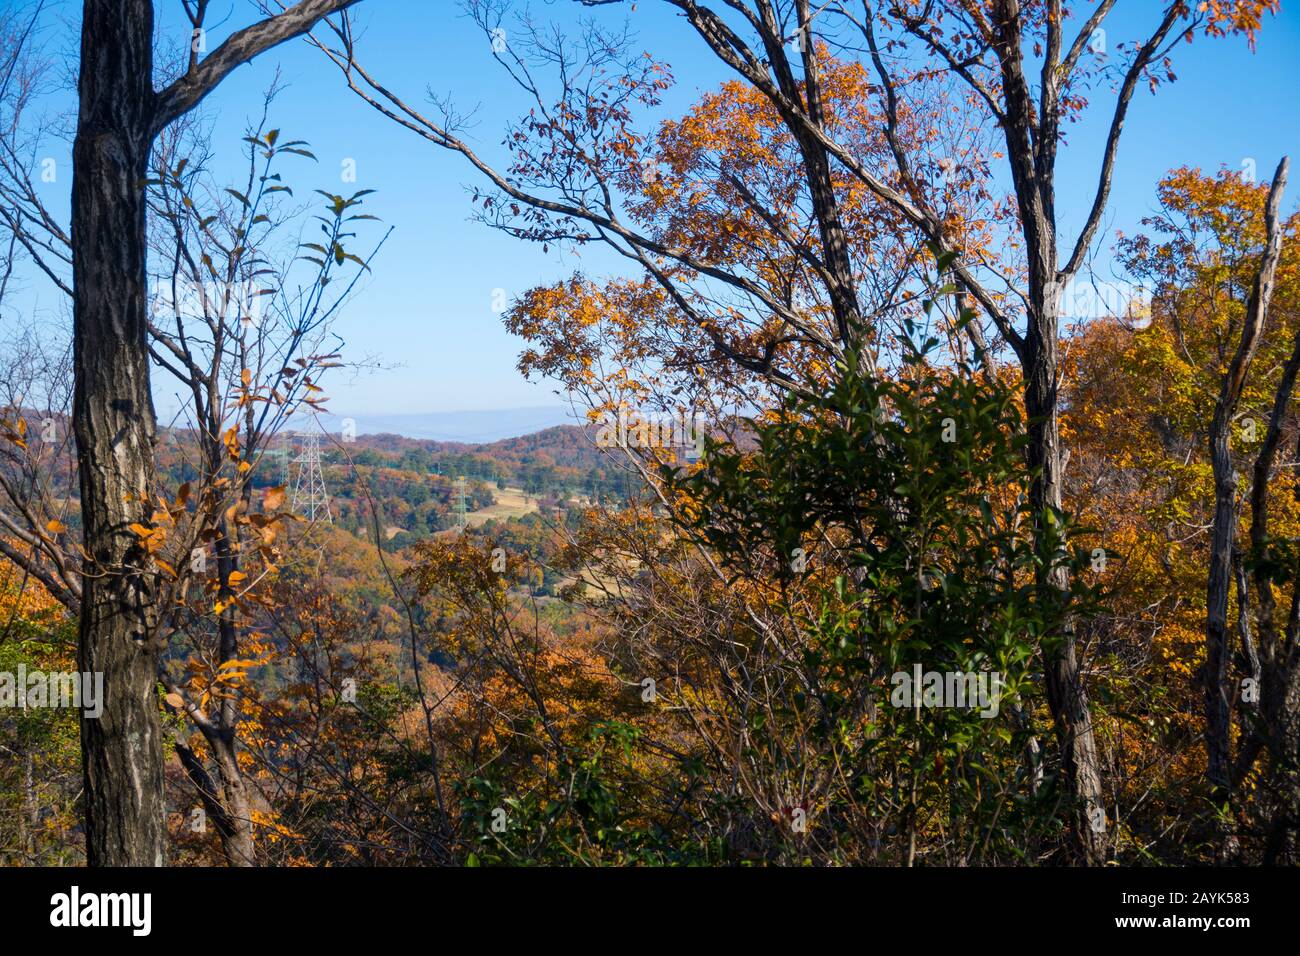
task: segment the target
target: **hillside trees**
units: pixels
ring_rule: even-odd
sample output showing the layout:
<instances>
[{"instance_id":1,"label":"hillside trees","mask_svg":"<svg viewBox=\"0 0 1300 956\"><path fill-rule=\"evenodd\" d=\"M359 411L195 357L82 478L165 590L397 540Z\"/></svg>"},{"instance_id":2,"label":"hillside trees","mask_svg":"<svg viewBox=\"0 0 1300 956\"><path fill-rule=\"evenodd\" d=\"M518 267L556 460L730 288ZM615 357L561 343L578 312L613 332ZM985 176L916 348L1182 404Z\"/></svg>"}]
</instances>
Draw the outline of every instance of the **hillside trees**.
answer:
<instances>
[{"instance_id":1,"label":"hillside trees","mask_svg":"<svg viewBox=\"0 0 1300 956\"><path fill-rule=\"evenodd\" d=\"M258 454L295 402L314 403L315 374L335 360L318 342L335 307L316 294L334 267L365 266L349 243L360 197L330 196L305 295L287 295L284 270L268 269L270 163L302 149L264 124L249 137L249 181L220 196L171 131L154 140L145 203L152 279L218 289L216 297L150 296L149 356L189 393L193 484L152 490L130 527L138 620L152 622L176 747L233 863L252 862L254 819L276 837L277 862L477 859L482 862L1003 862L1195 857L1217 841L1225 858L1293 859L1297 814L1295 628L1295 508L1291 474L1294 271L1276 202L1234 180L1177 172L1162 188L1164 241L1124 241L1125 266L1158 288L1150 331L1099 321L1063 349L1064 291L1096 245L1122 131L1137 86L1172 78L1166 52L1193 32L1253 34L1271 3L1162 4L1140 43L1116 48L1096 39L1117 2L1100 0L1074 31L1064 3L1002 0L861 5L670 2L736 77L676 117L640 128L669 82L666 70L598 26L573 44L525 26L494 52L530 99L499 168L465 144L451 108L432 120L363 67L345 19L322 47L371 106L477 168L483 220L526 241L612 247L633 265L624 277L578 276L522 295L506 319L530 343L520 368L560 379L602 426L626 411L643 420L696 414L712 432L704 460L644 429L614 443L646 496L551 530L563 553L551 568L524 559L547 516L499 534L507 566L475 535L420 544L410 579L425 604L406 603L409 648L354 710L339 705L340 679L381 679L352 638L386 630L326 596L341 581L286 572L277 553L282 491L254 492ZM5 553L72 611L83 595L66 521L67 483L38 458L18 396L58 361L30 352L7 377ZM1111 79L1117 84L1102 163L1079 234L1058 236L1055 166L1061 131ZM1009 675L1006 709L993 719L885 707L877 693L892 667ZM353 521L375 525L376 557L389 572L374 492L406 502L386 517L425 525L446 484L411 483L377 455L355 472ZM5 206L11 242L71 294L72 241L10 173ZM289 702L272 695L259 624L271 625L288 651ZM578 616L565 622L536 586L562 572ZM239 289L263 279L278 323L264 327ZM512 473L540 493L554 462L522 456ZM1094 534L1068 517L1075 506L1101 526L1089 566L1073 549ZM470 4L489 37L507 20L500 3ZM1106 613L1090 617L1092 574L1112 587ZM994 164L1005 158L1014 198L996 197ZM264 815L253 786L274 789L280 813ZM212 572L193 570L194 544L211 545ZM1212 787L1200 786L1202 742ZM636 700L648 677L660 696Z\"/></svg>"},{"instance_id":2,"label":"hillside trees","mask_svg":"<svg viewBox=\"0 0 1300 956\"><path fill-rule=\"evenodd\" d=\"M57 865L77 862L80 850L65 835L75 824L75 782L80 773L77 743L77 716L69 711L44 708L16 710L8 703L0 718L0 804L4 810L0 827L0 860L6 865ZM57 600L36 580L16 565L6 561L0 564L0 670L7 674L70 669L75 651L75 626Z\"/></svg>"},{"instance_id":3,"label":"hillside trees","mask_svg":"<svg viewBox=\"0 0 1300 956\"><path fill-rule=\"evenodd\" d=\"M345 73L354 91L382 113L438 146L459 153L500 192L484 200L489 218L518 235L545 242L605 240L641 266L665 309L682 314L726 364L784 383L776 356L786 345L825 347L828 334L808 322L810 312L829 325L831 350L865 336L870 312L852 256L841 184L850 180L870 195L874 215L948 253L957 295L975 301L983 319L966 327L970 349L987 359L1008 348L1021 366L1036 527L1044 545L1063 503L1058 415L1058 340L1064 290L1085 265L1105 211L1130 105L1139 86L1169 80L1173 45L1196 35L1254 34L1274 0L1248 0L1192 6L1179 0L1162 3L1139 41L1116 45L1118 63L1101 36L1118 0L1101 0L1072 32L1066 22L1075 12L1059 0L1000 0L986 5L956 0L861 6L751 0L717 7L694 0L666 0L719 60L768 105L781 132L797 148L797 192L807 205L809 231L784 232L783 208L749 192L749 180L724 166L710 170L710 193L726 197L787 249L796 276L804 269L817 287L818 308L805 310L795 288L787 299L750 274L720 264L716 248L684 248L676 233L647 232L619 213L616 196L658 178L630 124L633 107L654 105L662 72L646 62L619 55L620 36L595 26L587 63L567 61L560 42L524 27L493 51L534 101L532 112L509 134L513 165L498 171L457 137L453 111L435 120L414 107L360 64L347 22L335 31L339 43L322 47ZM1104 853L1105 834L1093 825L1103 811L1102 784L1089 706L1067 620L1048 664L1050 696L1067 775L1076 798L1074 835L1081 859L1096 863ZM945 137L913 139L909 123L942 102L972 130L996 134L1014 192L1014 222L994 231L1011 255L986 252L984 235L950 206L977 207L985 165ZM1078 117L1110 75L1118 80L1107 111L1109 131L1084 222L1071 241L1058 234L1056 167L1064 124ZM849 119L830 103L839 53L869 77L871 107ZM489 37L512 35L501 27L507 6L485 0L470 5ZM730 318L747 308L758 313L750 335L738 340L721 332L718 312ZM1064 569L1045 552L1039 556L1044 593L1069 588ZM555 100L541 94L538 70L558 71L571 81ZM681 275L716 284L725 298L680 288ZM618 83L594 81L618 67L625 73ZM608 6L620 0L582 0L587 6Z\"/></svg>"}]
</instances>

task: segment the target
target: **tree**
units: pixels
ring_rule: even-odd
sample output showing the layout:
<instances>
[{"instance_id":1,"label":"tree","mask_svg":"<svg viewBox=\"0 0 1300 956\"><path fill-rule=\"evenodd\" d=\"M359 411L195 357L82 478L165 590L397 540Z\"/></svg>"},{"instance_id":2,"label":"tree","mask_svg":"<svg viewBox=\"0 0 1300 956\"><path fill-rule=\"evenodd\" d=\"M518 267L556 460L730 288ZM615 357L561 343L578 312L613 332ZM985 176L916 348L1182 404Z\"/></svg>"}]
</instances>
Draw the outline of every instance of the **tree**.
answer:
<instances>
[{"instance_id":1,"label":"tree","mask_svg":"<svg viewBox=\"0 0 1300 956\"><path fill-rule=\"evenodd\" d=\"M1041 700L1032 671L1044 640L1062 640L1059 619L1077 614L1087 598L1081 587L1055 605L1040 602L1031 588L1036 560L1014 392L1009 383L984 381L967 366L940 370L927 360L939 339L925 336L895 378L864 374L859 355L850 354L828 388L811 400L797 400L753 423L754 452L711 446L704 468L673 480L673 489L691 499L696 533L709 542L733 582L777 578L780 604L800 623L798 637L786 654L793 678L786 705L766 711L771 747L804 731L820 757L807 769L794 762L789 770L809 836L799 852L863 853L861 832L869 823L897 836L883 836L885 858L911 865L927 859L969 863L1040 854L1043 840L1058 829L1059 797L1042 785L1043 769L1031 718ZM923 702L919 682L901 700L895 692L916 673L954 675L994 682L992 711L940 697ZM1076 566L1080 561L1058 545L1057 560Z\"/></svg>"},{"instance_id":2,"label":"tree","mask_svg":"<svg viewBox=\"0 0 1300 956\"><path fill-rule=\"evenodd\" d=\"M1145 843L1168 831L1171 849L1222 860L1281 860L1288 854L1291 789L1285 770L1294 763L1285 729L1292 709L1291 614L1276 611L1294 596L1293 549L1300 523L1293 471L1281 452L1295 442L1295 416L1290 404L1296 368L1296 215L1282 219L1270 203L1280 196L1281 169L1271 184L1255 184L1227 168L1212 174L1180 167L1161 180L1158 210L1119 245L1121 264L1152 291L1150 311L1137 326L1122 318L1097 323L1073 338L1063 380L1066 431L1075 450L1067 492L1112 558L1097 573L1107 586L1107 608L1090 632L1098 690L1109 700L1106 743L1122 755L1114 799L1132 843ZM1259 282L1274 242L1277 246L1271 284Z\"/></svg>"},{"instance_id":3,"label":"tree","mask_svg":"<svg viewBox=\"0 0 1300 956\"><path fill-rule=\"evenodd\" d=\"M269 489L257 510L252 485L272 438L298 410L317 408L320 376L340 363L331 343L333 321L367 265L351 248L362 214L363 198L328 195L319 223L322 240L282 254L276 248L281 234L296 224L303 211L283 206L292 191L279 168L286 157L314 158L305 145L266 127L271 91L259 125L245 138L246 180L223 189L204 167L210 148L197 124L176 124L160 136L151 158L147 195L150 229L150 358L181 388L182 421L171 423L155 456L175 479L156 486L158 509L130 528L158 567L159 648L172 657L168 643L180 643L193 659L211 662L196 700L184 686L200 677L191 669L162 668L173 744L232 865L254 864L253 825L237 753L242 639L258 610L255 583L273 571L281 556L277 542L285 507L285 488ZM77 460L66 447L65 365L51 358L43 336L27 328L2 379L14 421L7 423L0 517L17 539L9 555L43 581L73 615L81 608L75 552L65 532L59 501L73 501L69 476ZM67 234L40 200L29 171L18 161L17 141L7 135L0 143L6 157L0 188L14 203L6 222L39 267L66 293ZM22 407L20 396L46 398L44 413ZM11 132L24 129L22 109L15 109ZM200 732L203 744L192 746L186 724Z\"/></svg>"},{"instance_id":4,"label":"tree","mask_svg":"<svg viewBox=\"0 0 1300 956\"><path fill-rule=\"evenodd\" d=\"M1238 508L1236 497L1237 476L1230 452L1230 430L1268 315L1282 243L1282 225L1279 218L1279 208L1288 173L1288 162L1284 157L1273 178L1265 213L1265 245L1247 302L1239 342L1222 383L1208 435L1215 488L1215 502L1207 593L1206 662L1205 666L1207 767L1216 803L1225 802L1232 790L1231 695L1228 684L1230 645L1227 616ZM1262 496L1280 437L1281 417L1288 405L1300 359L1300 338L1295 355L1279 385L1277 402L1257 468L1257 494ZM1256 503L1255 545L1262 546L1267 523L1262 497ZM1275 634L1267 634L1270 657L1274 657ZM1272 594L1268 585L1265 614L1271 613Z\"/></svg>"},{"instance_id":5,"label":"tree","mask_svg":"<svg viewBox=\"0 0 1300 956\"><path fill-rule=\"evenodd\" d=\"M147 523L155 504L154 457L156 427L149 376L146 206L145 187L152 144L159 133L198 104L234 69L275 45L311 30L322 18L351 6L357 0L303 0L282 12L236 32L204 58L195 42L184 73L159 92L153 88L153 0L89 0L83 5L77 127L74 141L71 240L74 304L74 426L78 445L85 560L78 657L80 669L104 674L106 700L102 719L82 722L88 862L92 865L163 865L166 859L162 736L156 692L159 621L155 562L130 525ZM203 29L208 0L185 0L185 10L196 32Z\"/></svg>"}]
</instances>

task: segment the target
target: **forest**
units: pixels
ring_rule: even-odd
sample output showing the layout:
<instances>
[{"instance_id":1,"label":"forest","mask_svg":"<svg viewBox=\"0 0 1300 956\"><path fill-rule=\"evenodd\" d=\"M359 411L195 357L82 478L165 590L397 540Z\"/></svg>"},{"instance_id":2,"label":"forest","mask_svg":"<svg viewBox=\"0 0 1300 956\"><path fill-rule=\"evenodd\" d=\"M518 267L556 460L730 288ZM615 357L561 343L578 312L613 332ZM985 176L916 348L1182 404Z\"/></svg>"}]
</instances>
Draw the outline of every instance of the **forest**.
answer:
<instances>
[{"instance_id":1,"label":"forest","mask_svg":"<svg viewBox=\"0 0 1300 956\"><path fill-rule=\"evenodd\" d=\"M397 69L370 30L415 14L395 0L12 0L0 4L0 862L13 867L1293 867L1300 862L1300 226L1286 152L1250 157L1233 116L1213 117L1226 159L1210 165L1181 140L1192 118L1161 128L1159 106L1188 74L1298 30L1278 0L476 0L436 0L418 15L475 31L484 80ZM492 322L518 346L499 363L575 408L575 424L477 445L320 427L351 375L383 377L364 331L387 306L369 297L401 235L380 200L409 186L339 175L307 118L281 107L277 56L308 64L334 124L378 120L426 174L464 185L448 228L495 237L563 267L541 283L520 275ZM253 78L265 95L237 105L246 135L222 135L218 88ZM1281 139L1298 129L1291 90L1257 93L1277 113ZM474 119L478 99L508 103L508 123ZM1153 133L1167 142L1156 177L1140 154ZM50 142L66 142L72 168L52 167Z\"/></svg>"}]
</instances>

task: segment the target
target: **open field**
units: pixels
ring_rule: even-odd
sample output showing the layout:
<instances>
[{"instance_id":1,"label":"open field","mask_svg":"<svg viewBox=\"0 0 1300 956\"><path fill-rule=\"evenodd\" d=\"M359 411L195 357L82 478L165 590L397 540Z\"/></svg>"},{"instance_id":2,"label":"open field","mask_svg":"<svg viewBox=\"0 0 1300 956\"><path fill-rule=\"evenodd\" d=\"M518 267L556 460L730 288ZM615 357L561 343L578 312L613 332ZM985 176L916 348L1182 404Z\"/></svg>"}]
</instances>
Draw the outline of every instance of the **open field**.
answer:
<instances>
[{"instance_id":1,"label":"open field","mask_svg":"<svg viewBox=\"0 0 1300 956\"><path fill-rule=\"evenodd\" d=\"M522 489L511 487L495 490L496 504L468 514L467 521L470 527L478 527L493 519L502 520L522 517L539 509L536 499L526 495Z\"/></svg>"}]
</instances>

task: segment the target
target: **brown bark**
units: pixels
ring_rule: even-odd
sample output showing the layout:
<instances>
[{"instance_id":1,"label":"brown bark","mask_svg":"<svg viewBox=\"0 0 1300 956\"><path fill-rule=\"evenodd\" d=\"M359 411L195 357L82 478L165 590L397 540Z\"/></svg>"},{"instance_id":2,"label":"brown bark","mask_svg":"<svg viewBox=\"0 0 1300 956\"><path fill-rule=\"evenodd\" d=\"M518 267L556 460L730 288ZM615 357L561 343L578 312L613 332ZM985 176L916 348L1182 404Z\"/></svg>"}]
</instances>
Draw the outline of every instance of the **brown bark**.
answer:
<instances>
[{"instance_id":1,"label":"brown bark","mask_svg":"<svg viewBox=\"0 0 1300 956\"><path fill-rule=\"evenodd\" d=\"M129 525L148 522L154 479L154 415L149 382L144 188L152 122L152 5L149 0L87 1L83 10L79 117L74 149L72 216L75 387L74 404L85 549L87 557L79 635L79 664L82 670L104 673L105 701L101 718L81 721L88 862L92 865L160 866L165 863L165 841L162 738L156 697L155 590L152 562Z\"/></svg>"},{"instance_id":2,"label":"brown bark","mask_svg":"<svg viewBox=\"0 0 1300 956\"><path fill-rule=\"evenodd\" d=\"M1031 318L1022 365L1029 436L1028 463L1032 476L1030 499L1036 522L1035 538L1042 560L1040 586L1062 594L1070 588L1069 569L1056 559L1052 542L1054 535L1044 523L1062 512L1062 455L1059 434L1057 390L1057 316L1055 312L1055 294L1050 287L1035 288L1031 278L1031 294L1043 310ZM1054 720L1066 786L1075 803L1072 819L1075 847L1084 862L1095 865L1104 861L1107 850L1101 771L1091 719L1089 699L1081 677L1072 622L1067 618L1061 633L1044 650L1045 681L1049 706ZM1047 257L1048 267L1054 275L1054 252Z\"/></svg>"},{"instance_id":3,"label":"brown bark","mask_svg":"<svg viewBox=\"0 0 1300 956\"><path fill-rule=\"evenodd\" d=\"M1062 456L1058 418L1058 346L1060 295L1067 278L1058 271L1057 235L1054 208L1054 129L1034 123L1034 107L1023 68L1021 12L1018 0L997 0L991 11L995 51L1000 66L1005 107L1002 124L1026 243L1028 278L1028 310L1026 336L1020 354L1029 440L1027 455L1031 476L1030 501L1035 517L1035 540L1040 562L1040 586L1060 594L1070 590L1069 569L1057 559L1055 535L1045 524L1062 513ZM1067 618L1059 635L1044 649L1046 691L1061 751L1063 777L1074 805L1072 818L1075 847L1084 863L1103 863L1107 849L1101 772L1086 689L1081 677L1072 622Z\"/></svg>"}]
</instances>

